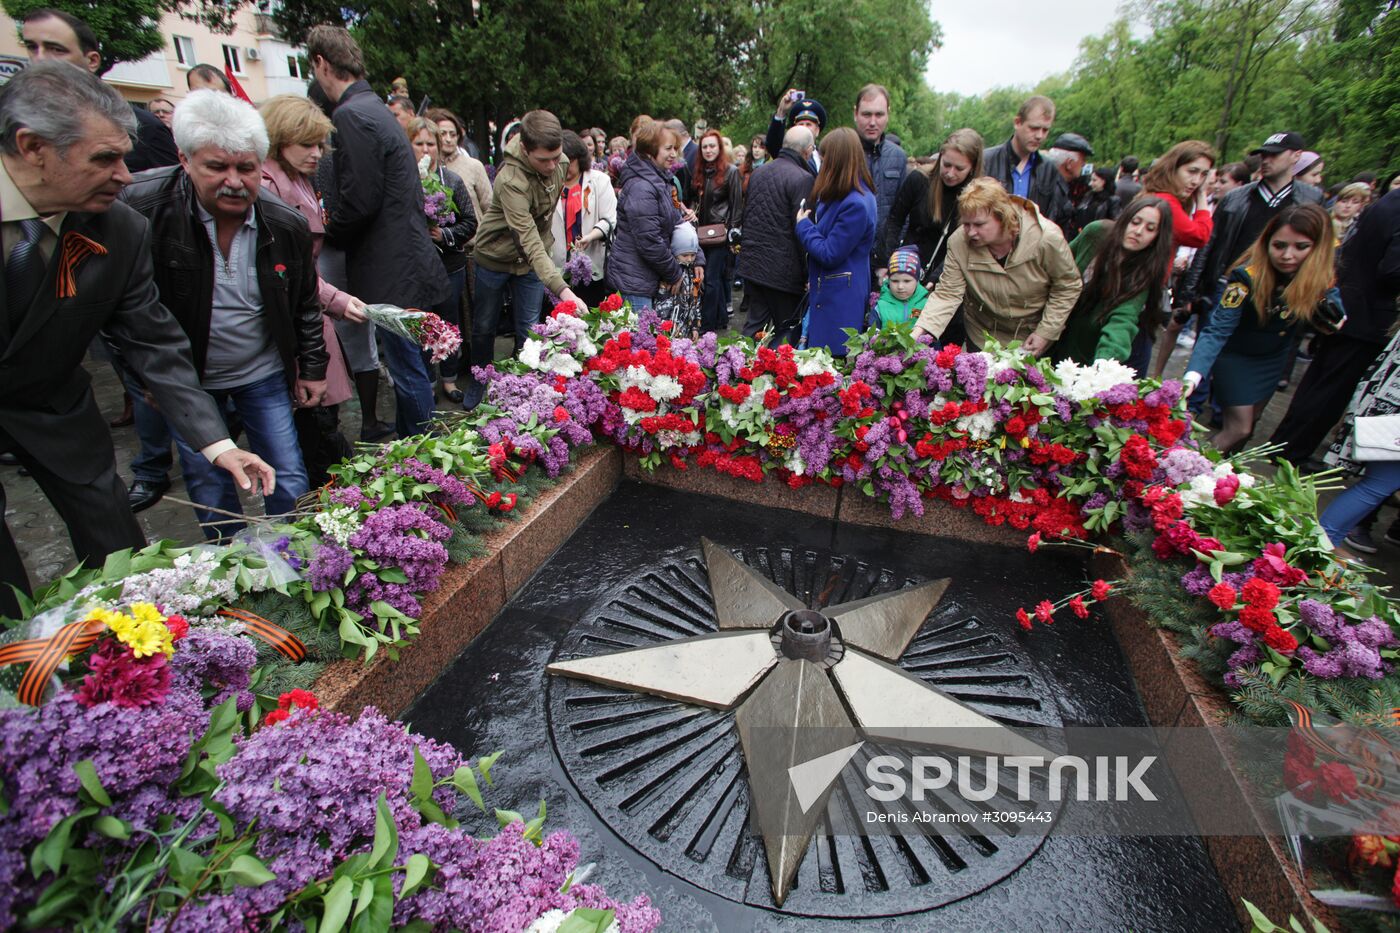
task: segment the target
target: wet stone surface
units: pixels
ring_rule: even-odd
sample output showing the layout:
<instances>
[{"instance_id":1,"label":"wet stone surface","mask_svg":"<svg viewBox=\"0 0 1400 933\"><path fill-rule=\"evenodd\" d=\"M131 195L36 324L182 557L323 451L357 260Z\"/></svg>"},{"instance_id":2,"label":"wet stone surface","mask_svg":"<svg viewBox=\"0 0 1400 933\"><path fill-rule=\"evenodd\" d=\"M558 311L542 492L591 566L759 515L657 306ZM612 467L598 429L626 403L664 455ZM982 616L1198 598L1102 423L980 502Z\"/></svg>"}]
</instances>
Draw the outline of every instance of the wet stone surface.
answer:
<instances>
[{"instance_id":1,"label":"wet stone surface","mask_svg":"<svg viewBox=\"0 0 1400 933\"><path fill-rule=\"evenodd\" d=\"M545 664L715 631L699 538L710 537L815 609L947 576L953 583L899 663L903 669L1006 723L1144 726L1144 714L1121 654L1104 624L1070 621L1024 634L1011 617L1016 607L1078 587L1086 573L1075 552L1026 552L850 525L627 483L586 522L484 632L403 717L417 731L454 744L472 756L504 748L487 805L530 812L546 799L551 827L568 827L582 841L581 861L598 863L593 878L619 897L646 892L663 912L665 930L1094 930L1215 931L1237 929L1233 911L1197 838L1005 838L990 848L974 839L901 845L895 838L814 837L783 909L773 906L761 838L745 830L747 787L731 713L545 675ZM483 833L492 830L485 817L471 816Z\"/></svg>"}]
</instances>

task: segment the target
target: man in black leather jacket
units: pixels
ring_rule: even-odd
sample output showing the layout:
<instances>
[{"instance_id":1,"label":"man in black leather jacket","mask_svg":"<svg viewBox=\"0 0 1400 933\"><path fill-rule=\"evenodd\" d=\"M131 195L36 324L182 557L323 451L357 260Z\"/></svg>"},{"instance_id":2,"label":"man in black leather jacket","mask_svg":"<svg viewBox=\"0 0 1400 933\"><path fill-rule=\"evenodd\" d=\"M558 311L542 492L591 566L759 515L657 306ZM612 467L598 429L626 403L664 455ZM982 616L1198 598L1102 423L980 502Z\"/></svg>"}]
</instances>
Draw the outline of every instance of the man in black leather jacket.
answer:
<instances>
[{"instance_id":1,"label":"man in black leather jacket","mask_svg":"<svg viewBox=\"0 0 1400 933\"><path fill-rule=\"evenodd\" d=\"M1040 209L1042 216L1062 226L1069 220L1073 209L1066 184L1055 164L1038 151L1047 138L1055 116L1055 105L1049 98L1037 95L1029 98L1022 104L1014 121L1013 136L1004 143L986 150L983 163L984 174L999 181L1008 192L1032 200Z\"/></svg>"},{"instance_id":2,"label":"man in black leather jacket","mask_svg":"<svg viewBox=\"0 0 1400 933\"><path fill-rule=\"evenodd\" d=\"M260 189L262 164L269 142L260 117L251 105L215 91L198 91L186 97L176 112L173 127L182 165L143 172L123 193L123 200L151 222L155 281L161 297L188 337L201 384L223 411L230 402L246 428L253 449L276 468L279 480L276 493L267 497L268 514L289 512L309 485L292 416L293 392L298 405L316 406L324 394L327 362L310 231L301 213ZM242 512L233 484L209 468L185 440L176 436L187 488L193 501L221 512ZM236 530L236 525L205 525L210 538ZM224 522L227 516L197 508L202 522Z\"/></svg>"}]
</instances>

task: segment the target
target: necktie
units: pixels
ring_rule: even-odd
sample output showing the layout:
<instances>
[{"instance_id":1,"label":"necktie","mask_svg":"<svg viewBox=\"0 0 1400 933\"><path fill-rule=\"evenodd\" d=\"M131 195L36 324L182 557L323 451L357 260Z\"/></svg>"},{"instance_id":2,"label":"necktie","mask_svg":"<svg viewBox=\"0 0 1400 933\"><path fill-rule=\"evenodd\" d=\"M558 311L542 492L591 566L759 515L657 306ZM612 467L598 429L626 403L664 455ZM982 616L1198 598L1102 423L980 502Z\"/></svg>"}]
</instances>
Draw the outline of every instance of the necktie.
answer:
<instances>
[{"instance_id":1,"label":"necktie","mask_svg":"<svg viewBox=\"0 0 1400 933\"><path fill-rule=\"evenodd\" d=\"M36 218L19 221L24 238L12 248L5 267L5 279L9 317L12 326L24 315L42 284L45 274L45 263L40 247L40 242L45 226L42 221Z\"/></svg>"}]
</instances>

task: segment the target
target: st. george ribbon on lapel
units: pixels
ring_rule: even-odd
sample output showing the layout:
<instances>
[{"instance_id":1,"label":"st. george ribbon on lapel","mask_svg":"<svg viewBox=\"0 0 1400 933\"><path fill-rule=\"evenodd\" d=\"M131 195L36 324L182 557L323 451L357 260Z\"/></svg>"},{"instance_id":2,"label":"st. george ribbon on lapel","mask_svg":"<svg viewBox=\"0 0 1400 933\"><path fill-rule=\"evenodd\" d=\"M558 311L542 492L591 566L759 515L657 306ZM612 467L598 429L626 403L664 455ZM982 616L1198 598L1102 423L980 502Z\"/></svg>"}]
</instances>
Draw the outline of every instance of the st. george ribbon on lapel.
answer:
<instances>
[{"instance_id":1,"label":"st. george ribbon on lapel","mask_svg":"<svg viewBox=\"0 0 1400 933\"><path fill-rule=\"evenodd\" d=\"M59 263L55 284L55 294L58 299L77 297L76 276L78 268L89 255L106 255L108 251L103 245L73 230L69 230L64 235L60 246Z\"/></svg>"}]
</instances>

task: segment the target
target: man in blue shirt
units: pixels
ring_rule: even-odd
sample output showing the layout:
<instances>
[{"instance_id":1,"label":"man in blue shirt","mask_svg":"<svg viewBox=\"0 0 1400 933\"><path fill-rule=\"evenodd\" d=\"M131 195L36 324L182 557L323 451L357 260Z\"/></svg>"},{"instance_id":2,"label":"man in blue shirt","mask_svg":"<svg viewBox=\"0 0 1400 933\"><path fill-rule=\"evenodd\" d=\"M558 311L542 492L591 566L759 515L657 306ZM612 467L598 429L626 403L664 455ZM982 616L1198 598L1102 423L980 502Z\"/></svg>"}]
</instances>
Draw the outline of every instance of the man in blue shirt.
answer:
<instances>
[{"instance_id":1,"label":"man in blue shirt","mask_svg":"<svg viewBox=\"0 0 1400 933\"><path fill-rule=\"evenodd\" d=\"M1072 211L1067 188L1056 166L1040 154L1039 150L1049 135L1055 116L1055 105L1048 97L1036 95L1027 99L1021 106L1015 118L1012 137L1004 143L987 150L984 157L984 170L987 175L996 179L1011 193L1035 203L1043 216L1062 226Z\"/></svg>"}]
</instances>

